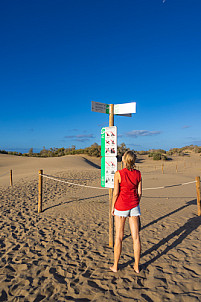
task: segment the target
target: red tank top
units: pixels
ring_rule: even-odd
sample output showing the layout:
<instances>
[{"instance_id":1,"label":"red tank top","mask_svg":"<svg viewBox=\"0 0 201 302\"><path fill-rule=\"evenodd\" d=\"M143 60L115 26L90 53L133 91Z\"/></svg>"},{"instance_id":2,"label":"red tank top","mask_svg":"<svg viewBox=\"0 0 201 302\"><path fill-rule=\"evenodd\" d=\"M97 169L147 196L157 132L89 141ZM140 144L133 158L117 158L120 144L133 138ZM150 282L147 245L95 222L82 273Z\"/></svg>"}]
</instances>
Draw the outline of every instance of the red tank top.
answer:
<instances>
[{"instance_id":1,"label":"red tank top","mask_svg":"<svg viewBox=\"0 0 201 302\"><path fill-rule=\"evenodd\" d=\"M121 170L119 170L119 172L121 177L120 190L119 195L116 201L115 205L115 209L120 211L124 211L129 210L137 206L138 206L139 202L138 193L138 185L141 180L141 175L140 171L136 170L131 170L131 171L125 168Z\"/></svg>"}]
</instances>

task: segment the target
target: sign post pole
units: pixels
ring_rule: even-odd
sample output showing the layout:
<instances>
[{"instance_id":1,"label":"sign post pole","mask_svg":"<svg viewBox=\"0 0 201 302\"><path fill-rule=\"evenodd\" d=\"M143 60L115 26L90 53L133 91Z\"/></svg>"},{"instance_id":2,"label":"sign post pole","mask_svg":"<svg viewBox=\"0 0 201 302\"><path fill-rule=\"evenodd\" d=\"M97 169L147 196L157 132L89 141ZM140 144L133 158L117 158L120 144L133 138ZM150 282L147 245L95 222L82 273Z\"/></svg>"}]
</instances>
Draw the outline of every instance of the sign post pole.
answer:
<instances>
[{"instance_id":1,"label":"sign post pole","mask_svg":"<svg viewBox=\"0 0 201 302\"><path fill-rule=\"evenodd\" d=\"M101 129L101 157L102 155L101 164L101 186L109 188L109 247L113 247L114 239L114 218L112 214L112 203L114 183L114 175L117 168L117 130L114 126L114 115L124 116L131 117L132 113L136 113L136 103L134 102L122 104L110 104L110 105L103 103L92 101L91 104L91 111L98 112L102 113L109 114L109 127L105 127ZM116 129L109 129L114 128Z\"/></svg>"},{"instance_id":2,"label":"sign post pole","mask_svg":"<svg viewBox=\"0 0 201 302\"><path fill-rule=\"evenodd\" d=\"M111 188L109 188L109 247L113 247L114 243L114 218L112 214L112 205L113 189ZM109 127L115 126L114 125L114 104L110 104L109 122Z\"/></svg>"}]
</instances>

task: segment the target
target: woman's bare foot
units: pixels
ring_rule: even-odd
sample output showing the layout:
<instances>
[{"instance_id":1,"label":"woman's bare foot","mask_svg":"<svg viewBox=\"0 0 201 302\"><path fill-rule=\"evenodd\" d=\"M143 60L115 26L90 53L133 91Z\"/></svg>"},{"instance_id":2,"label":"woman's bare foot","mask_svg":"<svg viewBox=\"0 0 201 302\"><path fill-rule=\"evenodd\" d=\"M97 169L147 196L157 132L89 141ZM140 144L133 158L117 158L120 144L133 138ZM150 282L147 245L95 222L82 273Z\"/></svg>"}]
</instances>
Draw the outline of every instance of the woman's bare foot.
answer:
<instances>
[{"instance_id":1,"label":"woman's bare foot","mask_svg":"<svg viewBox=\"0 0 201 302\"><path fill-rule=\"evenodd\" d=\"M135 264L133 267L135 272L138 274L139 274L140 270L139 271L139 266L135 266Z\"/></svg>"},{"instance_id":2,"label":"woman's bare foot","mask_svg":"<svg viewBox=\"0 0 201 302\"><path fill-rule=\"evenodd\" d=\"M110 270L116 273L118 271L114 265L110 267Z\"/></svg>"}]
</instances>

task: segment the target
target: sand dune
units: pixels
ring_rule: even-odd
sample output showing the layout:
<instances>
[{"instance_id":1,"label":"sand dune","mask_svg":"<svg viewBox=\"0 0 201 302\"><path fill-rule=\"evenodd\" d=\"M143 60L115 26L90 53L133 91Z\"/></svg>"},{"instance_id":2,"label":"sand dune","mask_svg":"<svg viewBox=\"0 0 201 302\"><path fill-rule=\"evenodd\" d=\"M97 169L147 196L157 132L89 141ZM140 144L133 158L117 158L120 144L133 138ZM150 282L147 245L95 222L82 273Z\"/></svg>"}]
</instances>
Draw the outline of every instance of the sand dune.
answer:
<instances>
[{"instance_id":1,"label":"sand dune","mask_svg":"<svg viewBox=\"0 0 201 302\"><path fill-rule=\"evenodd\" d=\"M27 178L32 179L37 176L40 169L43 169L45 174L54 174L61 171L72 170L81 170L95 168L100 168L100 159L94 159L93 162L90 159L90 157L74 156L55 157L49 158L22 157L0 154L0 184L1 186L9 184L9 171L12 170L13 172L13 178L15 182L21 179Z\"/></svg>"},{"instance_id":2,"label":"sand dune","mask_svg":"<svg viewBox=\"0 0 201 302\"><path fill-rule=\"evenodd\" d=\"M115 274L107 270L113 259L113 250L108 247L108 190L91 189L60 183L44 178L43 193L43 210L42 214L37 214L38 170L43 169L48 174L81 184L100 187L100 160L75 156L43 159L35 158L28 158L0 155L0 210L1 214L0 232L0 301L150 301L201 301L201 258L200 254L201 218L197 216L196 192L194 183L184 186L179 186L156 190L144 190L141 204L142 216L142 227L141 234L142 246L141 273L137 276L132 269L133 261L132 242L127 223L126 226L119 272ZM146 157L142 157L138 165L142 172L144 188L156 187L166 185L178 184L192 181L200 172L201 165L199 156L195 155L190 158L177 158L172 161L165 163L163 175L161 169L161 162L155 163ZM9 170L13 169L14 184L13 188L9 187L9 180L7 175L1 176ZM175 168L176 162L179 168L177 174Z\"/></svg>"}]
</instances>

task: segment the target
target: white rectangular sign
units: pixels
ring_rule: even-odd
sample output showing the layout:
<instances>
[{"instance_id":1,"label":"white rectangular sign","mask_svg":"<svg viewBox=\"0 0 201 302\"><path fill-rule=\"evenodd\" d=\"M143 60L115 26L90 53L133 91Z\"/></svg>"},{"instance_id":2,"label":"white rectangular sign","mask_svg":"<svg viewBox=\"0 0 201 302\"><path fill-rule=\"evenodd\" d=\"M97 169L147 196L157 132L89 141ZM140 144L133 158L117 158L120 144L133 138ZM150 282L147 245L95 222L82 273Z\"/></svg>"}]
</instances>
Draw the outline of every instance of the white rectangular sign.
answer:
<instances>
[{"instance_id":1,"label":"white rectangular sign","mask_svg":"<svg viewBox=\"0 0 201 302\"><path fill-rule=\"evenodd\" d=\"M114 105L114 114L125 114L136 113L136 102L132 102L130 103L118 104Z\"/></svg>"},{"instance_id":2,"label":"white rectangular sign","mask_svg":"<svg viewBox=\"0 0 201 302\"><path fill-rule=\"evenodd\" d=\"M101 156L117 156L117 127L115 126L111 127L105 127L101 129Z\"/></svg>"},{"instance_id":3,"label":"white rectangular sign","mask_svg":"<svg viewBox=\"0 0 201 302\"><path fill-rule=\"evenodd\" d=\"M117 170L117 158L114 156L110 156L112 157L102 157L101 162L101 186L103 187L114 188L114 175Z\"/></svg>"},{"instance_id":4,"label":"white rectangular sign","mask_svg":"<svg viewBox=\"0 0 201 302\"><path fill-rule=\"evenodd\" d=\"M102 103L98 102L96 102L92 101L91 104L91 110L95 112L105 113L109 114L109 105L107 104Z\"/></svg>"}]
</instances>

